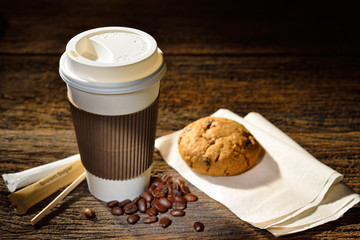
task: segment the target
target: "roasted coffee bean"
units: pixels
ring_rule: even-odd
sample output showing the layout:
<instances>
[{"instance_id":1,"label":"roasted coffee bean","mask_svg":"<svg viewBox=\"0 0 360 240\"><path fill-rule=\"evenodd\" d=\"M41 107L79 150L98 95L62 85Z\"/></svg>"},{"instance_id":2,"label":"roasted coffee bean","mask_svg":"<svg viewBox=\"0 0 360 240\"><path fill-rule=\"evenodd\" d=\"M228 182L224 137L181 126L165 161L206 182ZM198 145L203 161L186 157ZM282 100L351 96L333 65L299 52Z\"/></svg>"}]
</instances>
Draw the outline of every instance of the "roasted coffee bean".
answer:
<instances>
[{"instance_id":1,"label":"roasted coffee bean","mask_svg":"<svg viewBox=\"0 0 360 240\"><path fill-rule=\"evenodd\" d=\"M194 222L193 226L195 230L195 231L200 232L204 230L204 224L200 222Z\"/></svg>"},{"instance_id":2,"label":"roasted coffee bean","mask_svg":"<svg viewBox=\"0 0 360 240\"><path fill-rule=\"evenodd\" d=\"M174 209L170 211L170 214L175 217L180 216L184 216L185 215L185 211L184 211L180 209Z\"/></svg>"},{"instance_id":3,"label":"roasted coffee bean","mask_svg":"<svg viewBox=\"0 0 360 240\"><path fill-rule=\"evenodd\" d=\"M146 192L143 192L141 196L146 200L144 201L151 202L153 200L153 196L151 192L148 191L144 191Z\"/></svg>"},{"instance_id":4,"label":"roasted coffee bean","mask_svg":"<svg viewBox=\"0 0 360 240\"><path fill-rule=\"evenodd\" d=\"M174 201L174 196L171 192L171 195L170 192L167 196L167 199L172 202Z\"/></svg>"},{"instance_id":5,"label":"roasted coffee bean","mask_svg":"<svg viewBox=\"0 0 360 240\"><path fill-rule=\"evenodd\" d=\"M116 200L115 200L108 202L107 205L109 208L112 208L118 205L119 202Z\"/></svg>"},{"instance_id":6,"label":"roasted coffee bean","mask_svg":"<svg viewBox=\"0 0 360 240\"><path fill-rule=\"evenodd\" d=\"M184 195L183 198L187 200L186 201L190 202L194 202L197 201L197 196L191 193L188 193Z\"/></svg>"},{"instance_id":7,"label":"roasted coffee bean","mask_svg":"<svg viewBox=\"0 0 360 240\"><path fill-rule=\"evenodd\" d=\"M158 198L154 198L151 202L151 207L154 207L155 204L158 200Z\"/></svg>"},{"instance_id":8,"label":"roasted coffee bean","mask_svg":"<svg viewBox=\"0 0 360 240\"><path fill-rule=\"evenodd\" d=\"M180 187L178 182L174 182L173 184L172 182L172 189L175 190L180 190Z\"/></svg>"},{"instance_id":9,"label":"roasted coffee bean","mask_svg":"<svg viewBox=\"0 0 360 240\"><path fill-rule=\"evenodd\" d=\"M146 211L147 207L146 202L144 198L140 198L137 203L138 209L141 213L147 212Z\"/></svg>"},{"instance_id":10,"label":"roasted coffee bean","mask_svg":"<svg viewBox=\"0 0 360 240\"><path fill-rule=\"evenodd\" d=\"M151 209L147 209L146 212L149 216L157 215L158 213L156 209L154 208L149 208Z\"/></svg>"},{"instance_id":11,"label":"roasted coffee bean","mask_svg":"<svg viewBox=\"0 0 360 240\"><path fill-rule=\"evenodd\" d=\"M167 181L171 180L171 177L168 175L163 175L161 179L163 183L164 182L169 182Z\"/></svg>"},{"instance_id":12,"label":"roasted coffee bean","mask_svg":"<svg viewBox=\"0 0 360 240\"><path fill-rule=\"evenodd\" d=\"M143 218L143 222L147 224L153 223L159 220L158 219L155 215L151 215L153 216L145 217Z\"/></svg>"},{"instance_id":13,"label":"roasted coffee bean","mask_svg":"<svg viewBox=\"0 0 360 240\"><path fill-rule=\"evenodd\" d=\"M169 179L166 183L168 189L170 190L171 189L172 191L172 183L173 183L171 179Z\"/></svg>"},{"instance_id":14,"label":"roasted coffee bean","mask_svg":"<svg viewBox=\"0 0 360 240\"><path fill-rule=\"evenodd\" d=\"M168 189L167 194L173 194L173 191L172 186L168 186Z\"/></svg>"},{"instance_id":15,"label":"roasted coffee bean","mask_svg":"<svg viewBox=\"0 0 360 240\"><path fill-rule=\"evenodd\" d=\"M186 209L186 203L182 202L180 202L174 201L172 205L173 210L174 209L178 209L182 210Z\"/></svg>"},{"instance_id":16,"label":"roasted coffee bean","mask_svg":"<svg viewBox=\"0 0 360 240\"><path fill-rule=\"evenodd\" d=\"M162 189L155 188L151 193L152 193L153 197L157 198L164 197L166 195L166 191L165 193Z\"/></svg>"},{"instance_id":17,"label":"roasted coffee bean","mask_svg":"<svg viewBox=\"0 0 360 240\"><path fill-rule=\"evenodd\" d=\"M165 217L164 217L160 219L159 223L161 227L166 228L171 224L171 220L169 218Z\"/></svg>"},{"instance_id":18,"label":"roasted coffee bean","mask_svg":"<svg viewBox=\"0 0 360 240\"><path fill-rule=\"evenodd\" d=\"M180 184L180 190L183 194L187 194L191 192L190 191L188 187L184 184Z\"/></svg>"},{"instance_id":19,"label":"roasted coffee bean","mask_svg":"<svg viewBox=\"0 0 360 240\"><path fill-rule=\"evenodd\" d=\"M95 211L91 208L85 208L83 212L84 215L89 219L94 219L96 216Z\"/></svg>"},{"instance_id":20,"label":"roasted coffee bean","mask_svg":"<svg viewBox=\"0 0 360 240\"><path fill-rule=\"evenodd\" d=\"M111 214L114 215L123 215L124 213L124 212L123 208L122 208L118 206L114 206L116 207L111 208Z\"/></svg>"},{"instance_id":21,"label":"roasted coffee bean","mask_svg":"<svg viewBox=\"0 0 360 240\"><path fill-rule=\"evenodd\" d=\"M177 184L178 183L180 187L180 191L184 194L190 193L190 190L189 189L182 180L178 179L180 180L177 180Z\"/></svg>"},{"instance_id":22,"label":"roasted coffee bean","mask_svg":"<svg viewBox=\"0 0 360 240\"><path fill-rule=\"evenodd\" d=\"M141 217L137 214L133 214L133 215L128 216L127 221L129 224L134 224L138 222L140 218Z\"/></svg>"},{"instance_id":23,"label":"roasted coffee bean","mask_svg":"<svg viewBox=\"0 0 360 240\"><path fill-rule=\"evenodd\" d=\"M125 205L124 208L124 212L129 215L134 213L138 211L137 205L133 203L129 203Z\"/></svg>"},{"instance_id":24,"label":"roasted coffee bean","mask_svg":"<svg viewBox=\"0 0 360 240\"><path fill-rule=\"evenodd\" d=\"M131 200L129 199L125 199L127 200L124 200L118 203L119 208L120 207L123 207L127 204L131 202Z\"/></svg>"},{"instance_id":25,"label":"roasted coffee bean","mask_svg":"<svg viewBox=\"0 0 360 240\"><path fill-rule=\"evenodd\" d=\"M131 201L135 204L137 204L139 200L141 197L142 196L139 196L137 197Z\"/></svg>"},{"instance_id":26,"label":"roasted coffee bean","mask_svg":"<svg viewBox=\"0 0 360 240\"><path fill-rule=\"evenodd\" d=\"M149 186L147 190L147 191L151 193L151 192L157 187L153 184Z\"/></svg>"},{"instance_id":27,"label":"roasted coffee bean","mask_svg":"<svg viewBox=\"0 0 360 240\"><path fill-rule=\"evenodd\" d=\"M164 183L160 183L156 188L162 190L166 195L168 192L168 185Z\"/></svg>"},{"instance_id":28,"label":"roasted coffee bean","mask_svg":"<svg viewBox=\"0 0 360 240\"><path fill-rule=\"evenodd\" d=\"M158 200L160 199L157 199L154 204L153 208L154 208L159 212L163 213L167 211L168 209L166 206L162 205L160 201Z\"/></svg>"},{"instance_id":29,"label":"roasted coffee bean","mask_svg":"<svg viewBox=\"0 0 360 240\"><path fill-rule=\"evenodd\" d=\"M163 198L159 198L158 203L160 204L168 209L172 207L172 202L167 199L166 197L161 197Z\"/></svg>"},{"instance_id":30,"label":"roasted coffee bean","mask_svg":"<svg viewBox=\"0 0 360 240\"><path fill-rule=\"evenodd\" d=\"M162 181L160 178L155 178L152 183L151 186L155 186L156 187L163 182Z\"/></svg>"},{"instance_id":31,"label":"roasted coffee bean","mask_svg":"<svg viewBox=\"0 0 360 240\"><path fill-rule=\"evenodd\" d=\"M178 195L175 195L174 198L174 202L178 202L185 203L188 201L183 197Z\"/></svg>"},{"instance_id":32,"label":"roasted coffee bean","mask_svg":"<svg viewBox=\"0 0 360 240\"><path fill-rule=\"evenodd\" d=\"M175 197L175 195L182 196L183 195L181 191L179 190L173 189L172 193Z\"/></svg>"},{"instance_id":33,"label":"roasted coffee bean","mask_svg":"<svg viewBox=\"0 0 360 240\"><path fill-rule=\"evenodd\" d=\"M126 206L125 204L123 208L125 209L128 208L132 207L133 205L137 205L132 202L130 202L126 204Z\"/></svg>"},{"instance_id":34,"label":"roasted coffee bean","mask_svg":"<svg viewBox=\"0 0 360 240\"><path fill-rule=\"evenodd\" d=\"M154 176L153 178L152 176L151 183L153 184L157 182L161 182L162 181L160 177L158 176Z\"/></svg>"}]
</instances>

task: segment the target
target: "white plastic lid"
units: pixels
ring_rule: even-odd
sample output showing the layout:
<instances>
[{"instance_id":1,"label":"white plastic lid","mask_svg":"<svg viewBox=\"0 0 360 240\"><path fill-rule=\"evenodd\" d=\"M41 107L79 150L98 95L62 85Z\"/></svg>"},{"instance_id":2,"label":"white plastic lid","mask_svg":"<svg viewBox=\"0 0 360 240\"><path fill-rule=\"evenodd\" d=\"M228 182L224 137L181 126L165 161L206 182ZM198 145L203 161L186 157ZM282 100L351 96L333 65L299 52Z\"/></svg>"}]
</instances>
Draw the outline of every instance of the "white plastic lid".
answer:
<instances>
[{"instance_id":1,"label":"white plastic lid","mask_svg":"<svg viewBox=\"0 0 360 240\"><path fill-rule=\"evenodd\" d=\"M62 78L66 83L80 90L93 93L112 94L126 93L140 90L152 85L161 79L166 74L166 66L163 55L156 42L153 37L146 33L137 29L122 27L105 27L89 30L81 33L72 38L68 43L66 47L66 51L62 56L60 60L60 67L59 71Z\"/></svg>"}]
</instances>

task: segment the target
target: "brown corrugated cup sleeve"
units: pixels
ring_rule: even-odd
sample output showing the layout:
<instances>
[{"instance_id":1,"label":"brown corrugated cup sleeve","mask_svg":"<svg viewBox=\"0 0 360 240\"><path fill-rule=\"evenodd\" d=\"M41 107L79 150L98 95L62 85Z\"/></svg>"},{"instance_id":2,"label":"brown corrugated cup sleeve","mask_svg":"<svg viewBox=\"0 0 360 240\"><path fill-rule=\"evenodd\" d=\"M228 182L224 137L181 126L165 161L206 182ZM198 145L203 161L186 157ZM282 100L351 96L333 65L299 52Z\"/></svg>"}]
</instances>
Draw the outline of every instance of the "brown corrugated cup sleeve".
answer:
<instances>
[{"instance_id":1,"label":"brown corrugated cup sleeve","mask_svg":"<svg viewBox=\"0 0 360 240\"><path fill-rule=\"evenodd\" d=\"M149 168L153 159L154 147L158 110L158 106L159 96L151 105L141 111L125 115L110 116L94 114L78 108L70 101L70 106L80 154L82 162L86 170L92 174L98 177L109 180L125 180L133 178L139 175Z\"/></svg>"}]
</instances>

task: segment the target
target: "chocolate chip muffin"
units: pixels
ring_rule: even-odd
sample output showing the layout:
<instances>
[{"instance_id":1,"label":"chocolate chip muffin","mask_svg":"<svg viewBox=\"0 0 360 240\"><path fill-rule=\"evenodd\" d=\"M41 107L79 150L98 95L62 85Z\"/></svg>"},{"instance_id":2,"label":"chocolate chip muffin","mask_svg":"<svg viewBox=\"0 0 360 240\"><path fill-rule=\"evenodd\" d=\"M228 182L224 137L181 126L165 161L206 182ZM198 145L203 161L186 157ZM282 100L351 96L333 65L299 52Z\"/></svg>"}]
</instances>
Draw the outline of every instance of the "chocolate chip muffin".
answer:
<instances>
[{"instance_id":1,"label":"chocolate chip muffin","mask_svg":"<svg viewBox=\"0 0 360 240\"><path fill-rule=\"evenodd\" d=\"M178 146L179 152L182 158L190 168L199 173L214 176L233 176L244 172L252 167L255 163L262 149L260 145L256 140L244 126L230 119L215 117L205 117L194 122L185 127L178 140Z\"/></svg>"}]
</instances>

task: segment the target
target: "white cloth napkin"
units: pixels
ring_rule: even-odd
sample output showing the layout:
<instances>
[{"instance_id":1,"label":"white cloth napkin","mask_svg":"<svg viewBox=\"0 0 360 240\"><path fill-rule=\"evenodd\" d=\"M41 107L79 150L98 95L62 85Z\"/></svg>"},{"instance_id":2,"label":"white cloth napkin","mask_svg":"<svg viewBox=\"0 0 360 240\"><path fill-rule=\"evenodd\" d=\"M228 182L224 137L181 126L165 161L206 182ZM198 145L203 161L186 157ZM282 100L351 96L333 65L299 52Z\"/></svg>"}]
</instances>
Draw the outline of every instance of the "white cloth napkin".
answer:
<instances>
[{"instance_id":1,"label":"white cloth napkin","mask_svg":"<svg viewBox=\"0 0 360 240\"><path fill-rule=\"evenodd\" d=\"M241 219L257 227L266 229L276 236L280 236L305 230L339 218L349 209L360 201L360 196L354 192L341 182L343 176L339 173L323 164L306 151L283 132L257 113L250 113L243 118L226 109L220 109L212 115L234 120L244 125L260 143L265 150L265 153L253 168L240 175L228 177L215 177L199 174L191 170L181 158L178 152L177 141L182 130L156 139L155 146L160 152L165 161L191 183L210 197L223 204Z\"/></svg>"}]
</instances>

